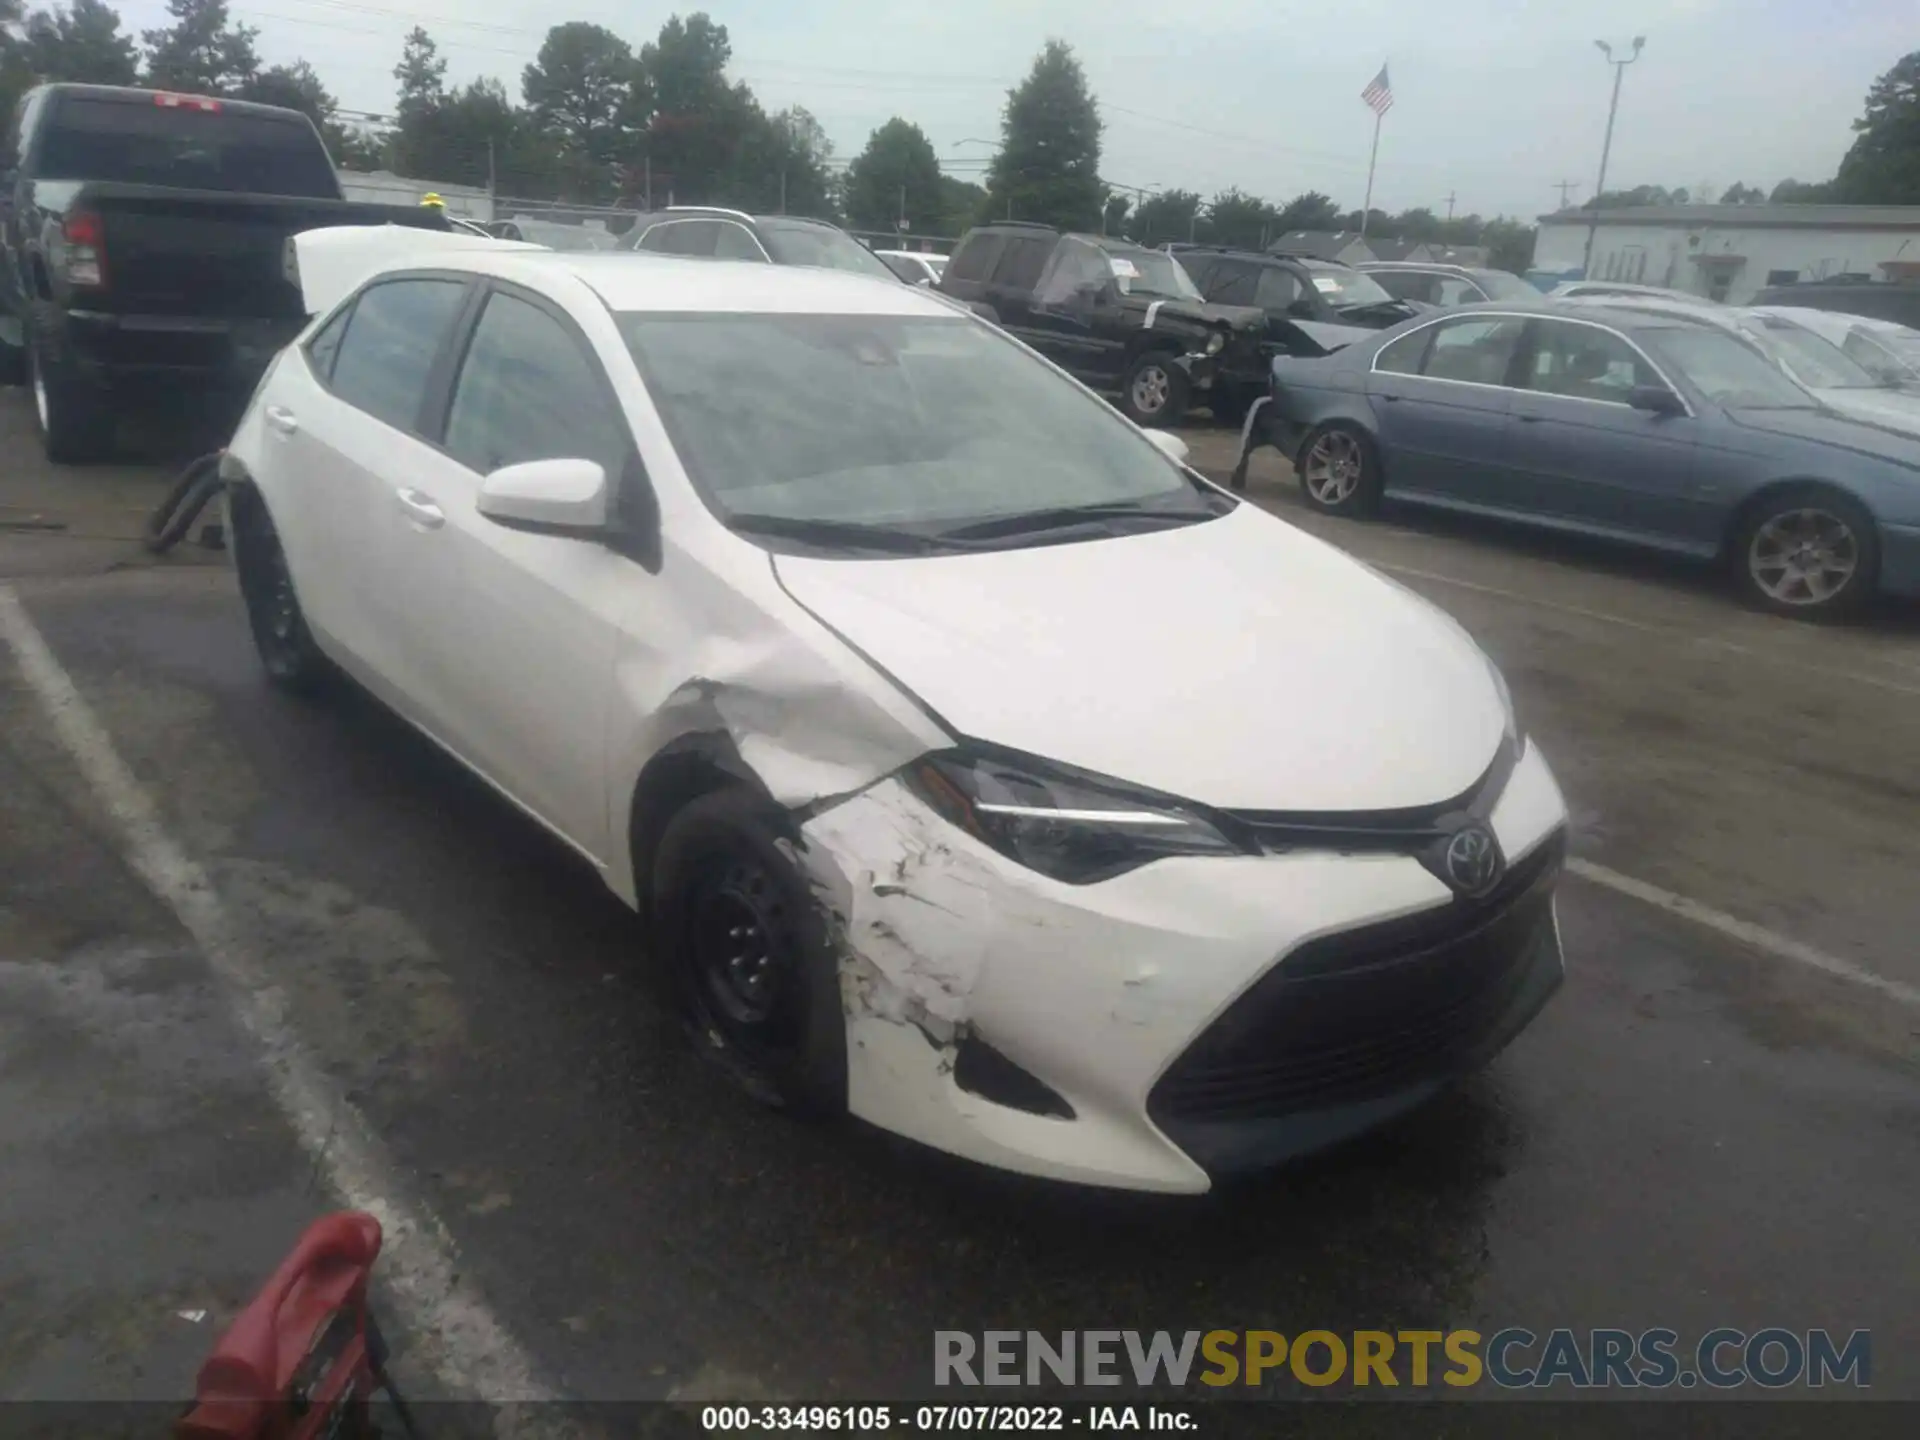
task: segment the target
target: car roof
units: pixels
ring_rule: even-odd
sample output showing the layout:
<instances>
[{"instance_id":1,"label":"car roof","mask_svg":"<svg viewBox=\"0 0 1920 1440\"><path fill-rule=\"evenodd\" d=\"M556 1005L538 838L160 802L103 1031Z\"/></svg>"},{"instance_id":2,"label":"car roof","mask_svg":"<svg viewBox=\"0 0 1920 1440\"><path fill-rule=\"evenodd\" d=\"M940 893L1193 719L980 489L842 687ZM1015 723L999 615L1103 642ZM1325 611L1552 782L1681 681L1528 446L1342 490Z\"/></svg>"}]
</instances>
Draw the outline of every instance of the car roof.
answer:
<instances>
[{"instance_id":1,"label":"car roof","mask_svg":"<svg viewBox=\"0 0 1920 1440\"><path fill-rule=\"evenodd\" d=\"M1724 329L1730 327L1702 305L1693 310L1677 305L1669 307L1629 302L1611 303L1601 300L1553 299L1543 295L1537 302L1529 299L1477 302L1423 315L1419 319L1427 324L1473 314L1511 314L1599 323L1623 331L1680 329L1695 325Z\"/></svg>"},{"instance_id":2,"label":"car roof","mask_svg":"<svg viewBox=\"0 0 1920 1440\"><path fill-rule=\"evenodd\" d=\"M893 279L822 268L609 252L548 252L521 250L466 250L426 259L431 268L467 270L511 280L539 289L561 273L586 284L615 312L698 312L822 314L874 314L952 318L953 308ZM421 257L393 268L424 269Z\"/></svg>"}]
</instances>

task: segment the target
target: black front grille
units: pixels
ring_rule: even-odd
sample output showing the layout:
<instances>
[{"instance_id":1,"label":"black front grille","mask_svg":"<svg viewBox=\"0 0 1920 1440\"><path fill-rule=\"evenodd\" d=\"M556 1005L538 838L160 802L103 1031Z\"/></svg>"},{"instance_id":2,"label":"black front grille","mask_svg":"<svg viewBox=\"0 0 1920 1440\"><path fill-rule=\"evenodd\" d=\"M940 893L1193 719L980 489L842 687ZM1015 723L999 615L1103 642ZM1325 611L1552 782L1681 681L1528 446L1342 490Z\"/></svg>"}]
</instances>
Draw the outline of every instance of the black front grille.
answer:
<instances>
[{"instance_id":1,"label":"black front grille","mask_svg":"<svg viewBox=\"0 0 1920 1440\"><path fill-rule=\"evenodd\" d=\"M1157 1083L1149 1098L1148 1112L1161 1125L1267 1119L1380 1097L1454 1072L1490 1037L1526 979L1529 961L1550 919L1552 892L1563 862L1564 840L1558 836L1521 860L1492 894L1309 942L1278 963L1196 1040Z\"/></svg>"}]
</instances>

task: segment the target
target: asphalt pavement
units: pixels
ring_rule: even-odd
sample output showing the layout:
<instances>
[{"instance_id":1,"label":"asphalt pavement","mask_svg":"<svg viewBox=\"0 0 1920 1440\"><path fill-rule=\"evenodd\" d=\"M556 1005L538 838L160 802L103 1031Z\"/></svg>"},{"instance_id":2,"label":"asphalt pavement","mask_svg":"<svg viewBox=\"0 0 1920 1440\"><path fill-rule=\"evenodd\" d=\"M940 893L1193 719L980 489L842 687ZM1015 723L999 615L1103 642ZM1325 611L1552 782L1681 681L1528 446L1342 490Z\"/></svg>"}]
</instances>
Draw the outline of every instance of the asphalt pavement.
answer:
<instances>
[{"instance_id":1,"label":"asphalt pavement","mask_svg":"<svg viewBox=\"0 0 1920 1440\"><path fill-rule=\"evenodd\" d=\"M1920 1398L1920 706L1920 626L1910 614L1822 630L1743 612L1704 575L1589 547L1397 516L1367 527L1309 516L1271 456L1254 466L1251 496L1446 606L1505 668L1526 728L1546 748L1576 813L1575 866L1560 895L1568 985L1489 1071L1379 1135L1196 1201L1087 1193L982 1171L848 1125L812 1128L758 1110L718 1083L656 1006L631 918L580 863L373 703L350 694L303 704L262 681L229 573L206 554L156 566L90 519L86 495L158 499L165 471L45 471L14 393L0 395L0 505L72 516L68 531L16 532L0 550L0 578L152 815L135 830L29 667L0 653L0 1174L0 1399L180 1394L194 1353L328 1195L309 1130L281 1104L286 1045L366 1128L380 1166L458 1264L448 1283L485 1304L540 1391L578 1399L868 1399L928 1394L935 1330L1570 1328L1872 1330L1872 1398ZM1223 473L1229 436L1197 434L1196 461ZM269 1046L236 981L274 1003ZM218 905L222 954L204 944L204 904ZM153 837L163 835L174 879L154 876Z\"/></svg>"}]
</instances>

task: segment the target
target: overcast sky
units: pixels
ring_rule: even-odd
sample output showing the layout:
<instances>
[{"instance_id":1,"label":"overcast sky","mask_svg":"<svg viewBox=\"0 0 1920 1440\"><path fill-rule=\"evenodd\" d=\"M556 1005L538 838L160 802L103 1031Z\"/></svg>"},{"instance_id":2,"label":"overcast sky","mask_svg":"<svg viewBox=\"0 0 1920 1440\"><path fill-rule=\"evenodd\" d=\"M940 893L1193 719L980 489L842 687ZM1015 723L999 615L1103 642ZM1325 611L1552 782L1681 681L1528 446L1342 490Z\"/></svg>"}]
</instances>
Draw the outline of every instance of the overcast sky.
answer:
<instances>
[{"instance_id":1,"label":"overcast sky","mask_svg":"<svg viewBox=\"0 0 1920 1440\"><path fill-rule=\"evenodd\" d=\"M708 12L731 32L735 76L748 80L769 110L801 103L822 121L843 159L859 151L872 129L897 113L919 124L957 171L987 148L957 142L997 136L1001 102L1047 37L1065 38L1081 57L1106 121L1102 175L1119 184L1217 190L1233 184L1277 202L1315 188L1353 209L1362 202L1373 117L1358 94L1386 60L1396 101L1382 128L1374 205L1391 211L1424 204L1443 214L1451 192L1459 213L1536 215L1556 206L1564 179L1575 201L1590 193L1598 163L1612 74L1593 41L1648 37L1643 57L1626 72L1608 187L1753 184L1829 178L1847 146L1868 85L1920 39L1920 0L1430 0L939 0L713 0ZM450 81L495 74L514 92L548 25L571 18L602 23L639 48L678 7L595 0L262 0L231 7L258 30L265 63L309 59L345 107L385 112L393 105L392 69L408 26L425 25L449 62ZM164 20L164 0L126 0L122 21L135 34Z\"/></svg>"}]
</instances>

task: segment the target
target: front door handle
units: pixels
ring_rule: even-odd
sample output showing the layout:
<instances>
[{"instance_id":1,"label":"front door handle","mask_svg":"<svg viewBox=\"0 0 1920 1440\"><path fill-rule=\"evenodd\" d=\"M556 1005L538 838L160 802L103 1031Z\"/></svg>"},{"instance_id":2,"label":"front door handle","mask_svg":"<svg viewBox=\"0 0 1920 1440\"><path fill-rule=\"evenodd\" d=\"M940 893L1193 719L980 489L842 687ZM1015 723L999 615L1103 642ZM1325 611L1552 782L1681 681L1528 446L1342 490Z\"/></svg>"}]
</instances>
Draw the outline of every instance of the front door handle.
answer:
<instances>
[{"instance_id":1,"label":"front door handle","mask_svg":"<svg viewBox=\"0 0 1920 1440\"><path fill-rule=\"evenodd\" d=\"M437 529L445 523L445 515L431 497L420 491L406 488L395 491L399 504L410 520L426 529Z\"/></svg>"},{"instance_id":2,"label":"front door handle","mask_svg":"<svg viewBox=\"0 0 1920 1440\"><path fill-rule=\"evenodd\" d=\"M274 430L284 435L293 435L300 429L298 419L292 411L282 406L270 405L264 411L267 422Z\"/></svg>"}]
</instances>

